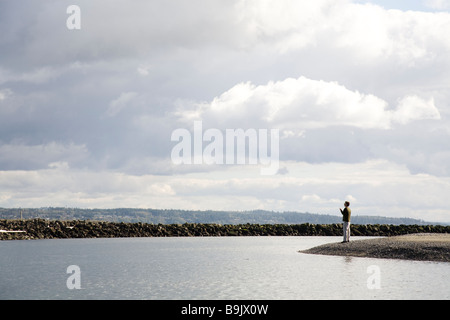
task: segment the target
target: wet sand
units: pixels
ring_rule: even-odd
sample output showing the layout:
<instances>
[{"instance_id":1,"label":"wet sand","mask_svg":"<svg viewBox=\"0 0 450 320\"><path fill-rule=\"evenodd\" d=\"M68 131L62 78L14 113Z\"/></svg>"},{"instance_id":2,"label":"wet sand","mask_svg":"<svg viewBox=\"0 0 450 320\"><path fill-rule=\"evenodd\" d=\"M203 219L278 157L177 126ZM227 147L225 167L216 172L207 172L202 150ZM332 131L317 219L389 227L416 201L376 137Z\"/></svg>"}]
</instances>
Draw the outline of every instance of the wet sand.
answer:
<instances>
[{"instance_id":1,"label":"wet sand","mask_svg":"<svg viewBox=\"0 0 450 320\"><path fill-rule=\"evenodd\" d=\"M329 255L364 257L374 258L395 259L450 262L450 234L443 234L423 233L421 234L412 234L381 238L369 239L352 241L345 243L335 243L327 244L301 251L303 253Z\"/></svg>"}]
</instances>

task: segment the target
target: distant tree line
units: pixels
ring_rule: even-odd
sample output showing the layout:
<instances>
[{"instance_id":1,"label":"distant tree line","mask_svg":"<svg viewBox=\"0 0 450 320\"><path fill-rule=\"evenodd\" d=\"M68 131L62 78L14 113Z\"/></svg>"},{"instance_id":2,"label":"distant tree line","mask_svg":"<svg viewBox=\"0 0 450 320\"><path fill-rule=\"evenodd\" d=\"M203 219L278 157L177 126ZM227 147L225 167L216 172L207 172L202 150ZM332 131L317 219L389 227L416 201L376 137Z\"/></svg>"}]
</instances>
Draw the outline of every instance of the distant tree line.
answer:
<instances>
[{"instance_id":1,"label":"distant tree line","mask_svg":"<svg viewBox=\"0 0 450 320\"><path fill-rule=\"evenodd\" d=\"M134 223L137 222L157 224L177 224L192 223L215 224L270 224L300 224L304 223L317 224L326 224L341 223L341 216L335 215L331 215L295 212L282 212L262 210L242 211L218 211L208 210L204 211L188 210L166 209L149 209L127 208L105 209L92 209L57 207L47 207L43 208L0 208L0 219L37 219L35 218L54 220L85 220ZM379 224L402 225L434 225L438 224L445 225L444 223L428 222L421 220L409 218L396 218L377 216L360 216L356 215L352 217L352 224Z\"/></svg>"}]
</instances>

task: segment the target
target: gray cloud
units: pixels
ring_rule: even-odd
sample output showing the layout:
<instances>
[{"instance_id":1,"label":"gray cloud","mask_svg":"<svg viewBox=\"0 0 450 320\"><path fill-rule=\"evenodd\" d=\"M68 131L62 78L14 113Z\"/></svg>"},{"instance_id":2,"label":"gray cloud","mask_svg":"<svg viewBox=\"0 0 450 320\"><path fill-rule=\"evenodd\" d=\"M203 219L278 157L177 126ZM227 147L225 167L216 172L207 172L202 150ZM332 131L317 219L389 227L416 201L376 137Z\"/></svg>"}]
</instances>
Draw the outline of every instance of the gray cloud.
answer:
<instances>
[{"instance_id":1,"label":"gray cloud","mask_svg":"<svg viewBox=\"0 0 450 320\"><path fill-rule=\"evenodd\" d=\"M114 205L130 204L120 192L120 180L127 182L122 192L141 205L153 206L144 200L151 190L164 197L152 198L159 207L182 206L194 208L202 194L209 193L201 205L206 208L219 204L224 207L247 204L253 207L325 211L340 197L351 196L369 211L376 213L376 205L360 190L384 196L383 186L403 200L389 200L400 208L409 208L403 187L407 184L415 196L423 187L422 174L444 189L450 175L449 87L450 41L446 31L450 22L450 13L390 10L371 4L325 0L311 2L242 0L228 1L113 1L76 1L81 9L81 30L67 30L66 25L68 1L29 1L0 2L0 140L0 177L17 180L19 185L34 185L22 193L11 184L1 183L0 206L18 206L41 203L38 197L52 195L60 204L80 192L80 204L101 206L113 199L122 199ZM263 182L241 168L218 166L176 166L170 161L171 131L181 127L192 131L193 119L202 119L205 128L280 128L280 155L282 174ZM370 171L372 161L385 161L390 173L410 174L393 187L377 179L381 170ZM279 179L280 185L300 182L307 173L297 169L308 164L317 176L298 189L292 196L282 186L275 190L271 186ZM105 189L94 183L85 189L78 180L69 186L62 177L69 174L112 184L118 188ZM319 172L325 168L345 168L347 175L336 177L333 169L327 177ZM352 184L366 169L372 181ZM431 210L441 216L445 205L440 202ZM334 179L348 191L336 195ZM127 187L138 180L142 189ZM346 165L353 165L360 171L353 173ZM141 193L147 183L153 187ZM53 184L41 182L50 177ZM63 185L66 193L57 194Z\"/></svg>"}]
</instances>

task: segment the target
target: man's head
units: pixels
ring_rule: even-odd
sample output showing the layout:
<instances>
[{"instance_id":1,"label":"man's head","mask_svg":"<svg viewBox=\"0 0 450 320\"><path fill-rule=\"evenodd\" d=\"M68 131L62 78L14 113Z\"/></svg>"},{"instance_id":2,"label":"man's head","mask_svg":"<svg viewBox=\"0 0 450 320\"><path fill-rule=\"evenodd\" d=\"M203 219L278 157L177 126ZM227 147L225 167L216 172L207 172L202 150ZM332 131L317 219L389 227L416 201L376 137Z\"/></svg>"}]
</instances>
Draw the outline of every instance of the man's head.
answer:
<instances>
[{"instance_id":1,"label":"man's head","mask_svg":"<svg viewBox=\"0 0 450 320\"><path fill-rule=\"evenodd\" d=\"M350 206L350 203L347 201L345 201L344 206L346 207Z\"/></svg>"}]
</instances>

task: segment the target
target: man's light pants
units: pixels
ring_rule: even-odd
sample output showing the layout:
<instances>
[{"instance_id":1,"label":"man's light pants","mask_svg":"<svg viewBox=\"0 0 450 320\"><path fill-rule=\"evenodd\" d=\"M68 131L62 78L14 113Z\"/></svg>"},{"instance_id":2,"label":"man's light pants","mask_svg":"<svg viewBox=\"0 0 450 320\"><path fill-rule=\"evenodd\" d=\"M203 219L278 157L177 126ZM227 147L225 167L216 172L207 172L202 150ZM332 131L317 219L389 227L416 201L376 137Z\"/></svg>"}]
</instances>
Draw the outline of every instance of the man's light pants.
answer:
<instances>
[{"instance_id":1,"label":"man's light pants","mask_svg":"<svg viewBox=\"0 0 450 320\"><path fill-rule=\"evenodd\" d=\"M343 224L343 241L349 241L350 235L350 222L348 222L344 221Z\"/></svg>"}]
</instances>

